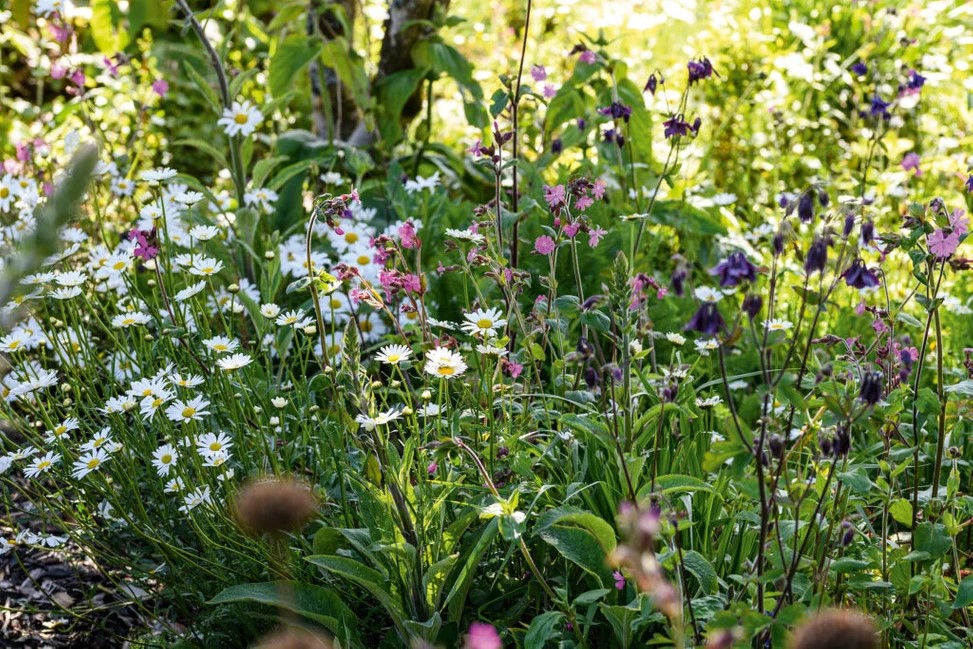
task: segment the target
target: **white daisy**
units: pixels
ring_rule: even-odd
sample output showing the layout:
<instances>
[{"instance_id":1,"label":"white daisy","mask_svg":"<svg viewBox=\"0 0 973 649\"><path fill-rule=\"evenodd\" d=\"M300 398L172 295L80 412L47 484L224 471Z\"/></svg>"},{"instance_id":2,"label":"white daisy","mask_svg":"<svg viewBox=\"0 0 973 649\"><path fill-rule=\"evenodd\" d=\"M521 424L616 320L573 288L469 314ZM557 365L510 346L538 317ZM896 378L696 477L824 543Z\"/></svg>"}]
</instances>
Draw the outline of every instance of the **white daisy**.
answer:
<instances>
[{"instance_id":1,"label":"white daisy","mask_svg":"<svg viewBox=\"0 0 973 649\"><path fill-rule=\"evenodd\" d=\"M375 358L376 361L388 364L393 365L410 360L412 353L411 349L404 345L390 345L382 348Z\"/></svg>"},{"instance_id":2,"label":"white daisy","mask_svg":"<svg viewBox=\"0 0 973 649\"><path fill-rule=\"evenodd\" d=\"M152 464L156 467L157 472L160 477L168 476L171 469L176 463L178 459L178 453L174 447L170 444L166 444L159 447L154 451Z\"/></svg>"},{"instance_id":3,"label":"white daisy","mask_svg":"<svg viewBox=\"0 0 973 649\"><path fill-rule=\"evenodd\" d=\"M465 321L460 328L471 335L487 338L495 337L498 329L503 327L507 324L507 320L502 318L502 313L498 308L493 308L488 310L478 309L470 313L464 314Z\"/></svg>"},{"instance_id":4,"label":"white daisy","mask_svg":"<svg viewBox=\"0 0 973 649\"><path fill-rule=\"evenodd\" d=\"M244 367L248 365L252 362L252 358L248 355L244 353L238 353L225 356L217 360L217 365L225 371L233 371Z\"/></svg>"},{"instance_id":5,"label":"white daisy","mask_svg":"<svg viewBox=\"0 0 973 649\"><path fill-rule=\"evenodd\" d=\"M84 453L79 459L74 462L72 475L77 479L82 479L90 473L100 468L110 458L105 449L99 448Z\"/></svg>"},{"instance_id":6,"label":"white daisy","mask_svg":"<svg viewBox=\"0 0 973 649\"><path fill-rule=\"evenodd\" d=\"M202 420L203 416L211 414L206 408L211 404L201 397L195 397L187 401L177 400L166 408L165 414L171 421L179 423L185 423L191 421L198 421Z\"/></svg>"},{"instance_id":7,"label":"white daisy","mask_svg":"<svg viewBox=\"0 0 973 649\"><path fill-rule=\"evenodd\" d=\"M202 341L204 346L211 351L219 353L225 353L234 351L240 347L239 341L225 336L217 336Z\"/></svg>"},{"instance_id":8,"label":"white daisy","mask_svg":"<svg viewBox=\"0 0 973 649\"><path fill-rule=\"evenodd\" d=\"M224 433L206 433L199 438L196 443L198 453L205 458L217 453L226 453L233 445L231 438Z\"/></svg>"},{"instance_id":9,"label":"white daisy","mask_svg":"<svg viewBox=\"0 0 973 649\"><path fill-rule=\"evenodd\" d=\"M436 376L449 379L459 376L466 371L467 366L461 355L456 352L446 349L437 347L429 352L425 355L426 361L424 368L427 373Z\"/></svg>"},{"instance_id":10,"label":"white daisy","mask_svg":"<svg viewBox=\"0 0 973 649\"><path fill-rule=\"evenodd\" d=\"M37 476L45 472L60 461L61 457L59 454L49 451L46 455L36 458L25 468L24 473L25 477L32 478Z\"/></svg>"},{"instance_id":11,"label":"white daisy","mask_svg":"<svg viewBox=\"0 0 973 649\"><path fill-rule=\"evenodd\" d=\"M247 136L251 135L263 120L260 110L248 100L241 101L234 101L231 106L224 110L217 124L223 127L226 134L231 137L238 135Z\"/></svg>"}]
</instances>

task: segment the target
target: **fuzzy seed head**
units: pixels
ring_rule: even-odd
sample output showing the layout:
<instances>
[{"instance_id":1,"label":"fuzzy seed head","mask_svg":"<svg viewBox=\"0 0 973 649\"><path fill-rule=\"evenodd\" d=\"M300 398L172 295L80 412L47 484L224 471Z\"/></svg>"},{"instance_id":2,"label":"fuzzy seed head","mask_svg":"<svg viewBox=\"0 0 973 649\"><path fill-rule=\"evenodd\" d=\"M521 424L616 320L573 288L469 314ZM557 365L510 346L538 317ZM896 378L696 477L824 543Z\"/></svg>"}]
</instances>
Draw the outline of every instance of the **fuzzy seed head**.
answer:
<instances>
[{"instance_id":1,"label":"fuzzy seed head","mask_svg":"<svg viewBox=\"0 0 973 649\"><path fill-rule=\"evenodd\" d=\"M791 639L790 649L878 649L878 633L874 624L869 618L850 610L833 609L824 611L809 618L796 628Z\"/></svg>"},{"instance_id":2,"label":"fuzzy seed head","mask_svg":"<svg viewBox=\"0 0 973 649\"><path fill-rule=\"evenodd\" d=\"M236 498L234 508L235 517L245 529L256 535L267 533L276 534L298 531L313 517L317 509L318 503L312 492L304 485L289 479L277 479L252 482L241 489Z\"/></svg>"}]
</instances>

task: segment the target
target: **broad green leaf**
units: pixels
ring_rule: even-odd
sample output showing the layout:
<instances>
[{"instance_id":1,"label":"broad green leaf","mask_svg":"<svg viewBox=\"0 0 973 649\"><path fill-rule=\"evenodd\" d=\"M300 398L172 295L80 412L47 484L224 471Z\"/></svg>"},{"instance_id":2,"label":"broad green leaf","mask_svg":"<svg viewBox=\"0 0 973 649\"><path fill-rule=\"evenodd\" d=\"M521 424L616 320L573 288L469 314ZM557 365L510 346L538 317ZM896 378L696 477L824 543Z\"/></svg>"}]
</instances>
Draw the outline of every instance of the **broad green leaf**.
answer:
<instances>
[{"instance_id":1,"label":"broad green leaf","mask_svg":"<svg viewBox=\"0 0 973 649\"><path fill-rule=\"evenodd\" d=\"M294 89L299 83L301 87L309 83L309 79L304 78L300 75L304 68L322 52L324 45L320 40L309 38L301 34L292 34L279 44L278 48L270 58L268 81L271 93L275 97L279 97Z\"/></svg>"},{"instance_id":2,"label":"broad green leaf","mask_svg":"<svg viewBox=\"0 0 973 649\"><path fill-rule=\"evenodd\" d=\"M191 62L186 61L183 66L184 71L197 87L200 91L206 101L217 114L221 114L224 108L220 99L216 92L213 88L194 67ZM225 169L229 165L224 165Z\"/></svg>"},{"instance_id":3,"label":"broad green leaf","mask_svg":"<svg viewBox=\"0 0 973 649\"><path fill-rule=\"evenodd\" d=\"M960 582L955 599L952 605L952 609L958 609L965 608L973 604L973 575L966 577Z\"/></svg>"},{"instance_id":4,"label":"broad green leaf","mask_svg":"<svg viewBox=\"0 0 973 649\"><path fill-rule=\"evenodd\" d=\"M590 531L581 527L554 525L543 530L538 533L542 540L553 546L564 558L574 563L597 579L601 586L611 582L611 574L607 567L606 560L606 554L598 540Z\"/></svg>"},{"instance_id":5,"label":"broad green leaf","mask_svg":"<svg viewBox=\"0 0 973 649\"><path fill-rule=\"evenodd\" d=\"M889 508L889 512L895 521L903 525L911 526L913 518L913 507L911 502L905 499L901 498L892 503Z\"/></svg>"},{"instance_id":6,"label":"broad green leaf","mask_svg":"<svg viewBox=\"0 0 973 649\"><path fill-rule=\"evenodd\" d=\"M416 91L427 72L425 68L405 70L391 74L379 80L375 85L375 92L377 99L376 110L378 114L378 127L383 140L390 146L396 143L401 139L403 132L401 116L403 108L408 100Z\"/></svg>"},{"instance_id":7,"label":"broad green leaf","mask_svg":"<svg viewBox=\"0 0 973 649\"><path fill-rule=\"evenodd\" d=\"M524 645L525 649L543 649L547 645L549 640L553 641L557 636L556 631L559 627L563 627L563 622L564 614L559 611L548 611L537 616L532 620L530 625L524 638Z\"/></svg>"},{"instance_id":8,"label":"broad green leaf","mask_svg":"<svg viewBox=\"0 0 973 649\"><path fill-rule=\"evenodd\" d=\"M101 53L107 56L112 56L124 50L129 41L128 32L116 29L122 15L117 4L112 0L91 0L91 13L90 32L95 43Z\"/></svg>"},{"instance_id":9,"label":"broad green leaf","mask_svg":"<svg viewBox=\"0 0 973 649\"><path fill-rule=\"evenodd\" d=\"M349 558L334 556L311 555L306 560L337 576L341 577L362 587L377 600L388 612L404 636L404 622L408 619L400 603L392 596L390 583L383 579L380 573L359 562Z\"/></svg>"},{"instance_id":10,"label":"broad green leaf","mask_svg":"<svg viewBox=\"0 0 973 649\"><path fill-rule=\"evenodd\" d=\"M613 527L607 522L594 514L578 509L564 507L545 512L538 520L536 531L539 533L554 525L580 527L589 532L598 542L605 554L611 553L615 548L617 543Z\"/></svg>"},{"instance_id":11,"label":"broad green leaf","mask_svg":"<svg viewBox=\"0 0 973 649\"><path fill-rule=\"evenodd\" d=\"M942 556L949 550L952 545L952 539L947 533L944 525L925 522L918 525L915 532L913 546L915 551L927 553L931 559L936 559Z\"/></svg>"},{"instance_id":12,"label":"broad green leaf","mask_svg":"<svg viewBox=\"0 0 973 649\"><path fill-rule=\"evenodd\" d=\"M699 582L704 593L712 595L716 593L718 589L718 579L716 571L710 562L701 554L694 550L690 550L683 553L683 562L686 568Z\"/></svg>"}]
</instances>

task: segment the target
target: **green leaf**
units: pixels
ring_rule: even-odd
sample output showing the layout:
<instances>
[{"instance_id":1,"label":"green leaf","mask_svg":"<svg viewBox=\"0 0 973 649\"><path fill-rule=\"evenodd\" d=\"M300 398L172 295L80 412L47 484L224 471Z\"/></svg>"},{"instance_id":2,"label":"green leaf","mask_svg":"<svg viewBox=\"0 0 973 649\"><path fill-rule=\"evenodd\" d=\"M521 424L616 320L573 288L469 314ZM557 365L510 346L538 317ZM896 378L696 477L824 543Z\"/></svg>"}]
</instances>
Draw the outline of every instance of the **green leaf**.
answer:
<instances>
[{"instance_id":1,"label":"green leaf","mask_svg":"<svg viewBox=\"0 0 973 649\"><path fill-rule=\"evenodd\" d=\"M499 533L499 521L495 517L483 529L475 544L459 567L452 579L452 585L449 592L443 601L443 606L450 605L450 618L458 617L459 612L462 611L465 599L476 573L476 568L485 553Z\"/></svg>"},{"instance_id":2,"label":"green leaf","mask_svg":"<svg viewBox=\"0 0 973 649\"><path fill-rule=\"evenodd\" d=\"M112 56L117 53L123 51L129 42L128 32L116 29L122 15L117 4L112 0L91 0L91 10L90 31L93 40L101 53L107 56Z\"/></svg>"},{"instance_id":3,"label":"green leaf","mask_svg":"<svg viewBox=\"0 0 973 649\"><path fill-rule=\"evenodd\" d=\"M254 602L285 609L322 625L340 638L357 638L356 617L344 602L343 598L329 589L320 586L289 581L238 584L225 589L207 603L214 605L244 602Z\"/></svg>"},{"instance_id":4,"label":"green leaf","mask_svg":"<svg viewBox=\"0 0 973 649\"><path fill-rule=\"evenodd\" d=\"M965 608L973 604L973 575L964 578L959 585L955 599L952 605L953 610Z\"/></svg>"},{"instance_id":5,"label":"green leaf","mask_svg":"<svg viewBox=\"0 0 973 649\"><path fill-rule=\"evenodd\" d=\"M889 512L892 516L894 520L903 525L911 526L913 518L913 510L912 503L905 499L900 498L892 503L889 508Z\"/></svg>"},{"instance_id":6,"label":"green leaf","mask_svg":"<svg viewBox=\"0 0 973 649\"><path fill-rule=\"evenodd\" d=\"M657 477L655 485L655 492L663 494L690 493L700 491L714 494L718 493L710 484L698 478L684 475L665 475ZM646 484L639 491L638 496L641 498L649 495L651 484Z\"/></svg>"},{"instance_id":7,"label":"green leaf","mask_svg":"<svg viewBox=\"0 0 973 649\"><path fill-rule=\"evenodd\" d=\"M391 594L391 585L383 579L381 574L359 562L349 558L334 556L313 555L305 558L310 562L337 576L341 577L362 587L372 595L387 611L403 636L407 635L404 629L404 622L408 619L401 605Z\"/></svg>"},{"instance_id":8,"label":"green leaf","mask_svg":"<svg viewBox=\"0 0 973 649\"><path fill-rule=\"evenodd\" d=\"M197 87L200 91L206 101L217 114L222 114L223 108L222 102L214 89L202 76L194 67L191 62L186 61L183 66L184 71ZM224 164L224 169L229 166Z\"/></svg>"},{"instance_id":9,"label":"green leaf","mask_svg":"<svg viewBox=\"0 0 973 649\"><path fill-rule=\"evenodd\" d=\"M532 620L524 639L524 645L525 649L542 649L547 645L548 641L555 639L555 630L562 625L564 614L559 611L549 611L537 616Z\"/></svg>"},{"instance_id":10,"label":"green leaf","mask_svg":"<svg viewBox=\"0 0 973 649\"><path fill-rule=\"evenodd\" d=\"M281 97L289 91L294 89L298 82L299 76L303 69L323 51L324 45L320 40L309 38L301 34L293 34L284 39L280 44L270 59L268 80L271 93L274 97ZM309 79L303 79L304 83L309 83Z\"/></svg>"},{"instance_id":11,"label":"green leaf","mask_svg":"<svg viewBox=\"0 0 973 649\"><path fill-rule=\"evenodd\" d=\"M701 554L695 550L691 550L683 553L683 562L687 570L698 580L703 591L707 594L711 595L716 593L718 589L718 579L716 571L710 562Z\"/></svg>"},{"instance_id":12,"label":"green leaf","mask_svg":"<svg viewBox=\"0 0 973 649\"><path fill-rule=\"evenodd\" d=\"M864 467L858 466L848 471L842 472L837 475L838 479L854 492L860 494L866 494L874 487L874 483L869 479Z\"/></svg>"},{"instance_id":13,"label":"green leaf","mask_svg":"<svg viewBox=\"0 0 973 649\"><path fill-rule=\"evenodd\" d=\"M313 539L312 548L313 554L324 555L334 555L339 549L351 547L344 535L337 528L321 527L315 534Z\"/></svg>"},{"instance_id":14,"label":"green leaf","mask_svg":"<svg viewBox=\"0 0 973 649\"><path fill-rule=\"evenodd\" d=\"M574 563L597 579L601 586L611 582L611 576L606 564L606 554L598 540L590 531L581 527L555 525L538 533L542 540L554 547L564 558Z\"/></svg>"},{"instance_id":15,"label":"green leaf","mask_svg":"<svg viewBox=\"0 0 973 649\"><path fill-rule=\"evenodd\" d=\"M352 51L347 41L343 36L326 41L322 53L324 64L333 69L340 79L350 90L359 107L366 108L372 103L369 94L370 82L362 61Z\"/></svg>"},{"instance_id":16,"label":"green leaf","mask_svg":"<svg viewBox=\"0 0 973 649\"><path fill-rule=\"evenodd\" d=\"M952 539L948 534L944 525L925 522L918 525L915 532L913 548L916 552L927 553L931 559L936 559L942 556L949 550L952 545Z\"/></svg>"},{"instance_id":17,"label":"green leaf","mask_svg":"<svg viewBox=\"0 0 973 649\"><path fill-rule=\"evenodd\" d=\"M612 553L617 544L613 527L607 522L595 514L578 509L566 507L562 507L544 513L537 522L537 533L555 525L582 527L595 537L606 554Z\"/></svg>"},{"instance_id":18,"label":"green leaf","mask_svg":"<svg viewBox=\"0 0 973 649\"><path fill-rule=\"evenodd\" d=\"M180 139L172 143L173 146L188 146L199 150L209 155L220 165L224 168L229 168L226 159L220 151L209 142L198 139Z\"/></svg>"},{"instance_id":19,"label":"green leaf","mask_svg":"<svg viewBox=\"0 0 973 649\"><path fill-rule=\"evenodd\" d=\"M948 393L953 393L973 397L973 380L969 379L945 387L944 391Z\"/></svg>"},{"instance_id":20,"label":"green leaf","mask_svg":"<svg viewBox=\"0 0 973 649\"><path fill-rule=\"evenodd\" d=\"M401 115L404 107L409 98L414 94L427 72L425 68L405 70L393 73L379 80L375 85L375 92L377 99L378 123L379 131L384 141L390 145L397 143L402 137L403 132Z\"/></svg>"}]
</instances>

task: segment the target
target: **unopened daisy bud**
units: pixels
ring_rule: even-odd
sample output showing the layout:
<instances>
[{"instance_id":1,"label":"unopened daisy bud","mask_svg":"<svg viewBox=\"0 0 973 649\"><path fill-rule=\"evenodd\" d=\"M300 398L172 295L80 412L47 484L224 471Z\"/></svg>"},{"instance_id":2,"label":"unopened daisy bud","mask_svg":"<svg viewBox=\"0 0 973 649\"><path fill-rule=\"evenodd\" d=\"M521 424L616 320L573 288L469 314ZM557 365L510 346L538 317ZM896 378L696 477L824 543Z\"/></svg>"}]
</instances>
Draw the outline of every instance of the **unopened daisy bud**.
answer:
<instances>
[{"instance_id":1,"label":"unopened daisy bud","mask_svg":"<svg viewBox=\"0 0 973 649\"><path fill-rule=\"evenodd\" d=\"M312 405L309 410L313 413L320 411L320 407L316 405Z\"/></svg>"},{"instance_id":2,"label":"unopened daisy bud","mask_svg":"<svg viewBox=\"0 0 973 649\"><path fill-rule=\"evenodd\" d=\"M148 342L150 342L154 340L154 336L150 333L146 333L144 336L144 340Z\"/></svg>"},{"instance_id":3,"label":"unopened daisy bud","mask_svg":"<svg viewBox=\"0 0 973 649\"><path fill-rule=\"evenodd\" d=\"M631 353L637 355L643 351L643 346L641 341L637 339L631 340L629 345Z\"/></svg>"},{"instance_id":4,"label":"unopened daisy bud","mask_svg":"<svg viewBox=\"0 0 973 649\"><path fill-rule=\"evenodd\" d=\"M234 514L239 523L251 533L257 535L266 533L275 534L300 530L314 515L318 506L317 499L306 486L289 479L252 482L242 488L235 499Z\"/></svg>"},{"instance_id":5,"label":"unopened daisy bud","mask_svg":"<svg viewBox=\"0 0 973 649\"><path fill-rule=\"evenodd\" d=\"M422 399L427 401L431 399L432 398L432 394L430 390L426 389L420 395Z\"/></svg>"},{"instance_id":6,"label":"unopened daisy bud","mask_svg":"<svg viewBox=\"0 0 973 649\"><path fill-rule=\"evenodd\" d=\"M255 406L254 408L254 412L258 414L262 412L263 410L261 406Z\"/></svg>"},{"instance_id":7,"label":"unopened daisy bud","mask_svg":"<svg viewBox=\"0 0 973 649\"><path fill-rule=\"evenodd\" d=\"M269 250L264 252L264 258L269 261L269 260L273 260L275 257L275 252L271 250Z\"/></svg>"},{"instance_id":8,"label":"unopened daisy bud","mask_svg":"<svg viewBox=\"0 0 973 649\"><path fill-rule=\"evenodd\" d=\"M71 386L67 383L66 383L59 385L59 389L63 392L68 392L71 390Z\"/></svg>"},{"instance_id":9,"label":"unopened daisy bud","mask_svg":"<svg viewBox=\"0 0 973 649\"><path fill-rule=\"evenodd\" d=\"M406 406L401 411L402 415L407 416L413 414L414 410L410 407Z\"/></svg>"},{"instance_id":10,"label":"unopened daisy bud","mask_svg":"<svg viewBox=\"0 0 973 649\"><path fill-rule=\"evenodd\" d=\"M371 387L374 389L377 389L382 387L382 382L376 380L371 383Z\"/></svg>"},{"instance_id":11,"label":"unopened daisy bud","mask_svg":"<svg viewBox=\"0 0 973 649\"><path fill-rule=\"evenodd\" d=\"M157 283L155 279L151 279L147 280L147 285L149 288L153 288L157 286Z\"/></svg>"},{"instance_id":12,"label":"unopened daisy bud","mask_svg":"<svg viewBox=\"0 0 973 649\"><path fill-rule=\"evenodd\" d=\"M277 305L272 303L263 304L260 308L260 311L263 316L269 319L275 318L279 315L280 311L280 307Z\"/></svg>"},{"instance_id":13,"label":"unopened daisy bud","mask_svg":"<svg viewBox=\"0 0 973 649\"><path fill-rule=\"evenodd\" d=\"M680 346L684 345L686 341L685 337L677 333L671 332L665 335L666 339L671 343L676 346Z\"/></svg>"},{"instance_id":14,"label":"unopened daisy bud","mask_svg":"<svg viewBox=\"0 0 973 649\"><path fill-rule=\"evenodd\" d=\"M394 388L392 389L396 389L401 386L401 382L397 380L390 382L390 387Z\"/></svg>"},{"instance_id":15,"label":"unopened daisy bud","mask_svg":"<svg viewBox=\"0 0 973 649\"><path fill-rule=\"evenodd\" d=\"M878 649L878 635L874 623L867 618L853 611L833 609L824 611L810 618L796 628L789 644L790 649L820 649L826 647L830 649Z\"/></svg>"},{"instance_id":16,"label":"unopened daisy bud","mask_svg":"<svg viewBox=\"0 0 973 649\"><path fill-rule=\"evenodd\" d=\"M240 291L240 287L238 284L234 283L230 284L227 288L228 292L232 293L233 294L237 293Z\"/></svg>"},{"instance_id":17,"label":"unopened daisy bud","mask_svg":"<svg viewBox=\"0 0 973 649\"><path fill-rule=\"evenodd\" d=\"M272 404L275 408L281 409L286 406L288 402L286 398L280 397L276 397L271 400Z\"/></svg>"},{"instance_id":18,"label":"unopened daisy bud","mask_svg":"<svg viewBox=\"0 0 973 649\"><path fill-rule=\"evenodd\" d=\"M309 325L302 329L303 333L309 336L314 336L317 332L317 327L314 325Z\"/></svg>"},{"instance_id":19,"label":"unopened daisy bud","mask_svg":"<svg viewBox=\"0 0 973 649\"><path fill-rule=\"evenodd\" d=\"M62 401L62 407L68 407L72 405L73 401L69 396Z\"/></svg>"},{"instance_id":20,"label":"unopened daisy bud","mask_svg":"<svg viewBox=\"0 0 973 649\"><path fill-rule=\"evenodd\" d=\"M271 416L269 420L269 424L273 426L277 426L280 422L280 421L279 417L275 416Z\"/></svg>"}]
</instances>

